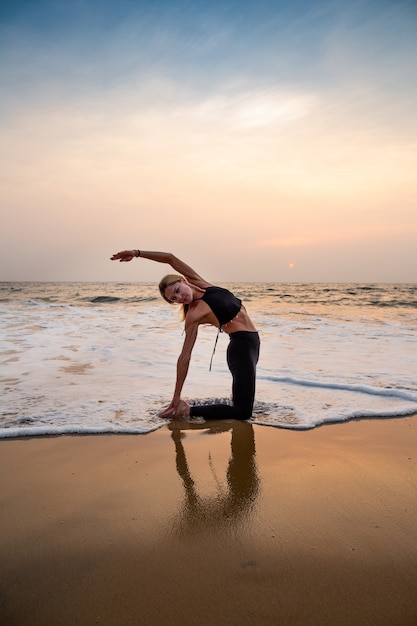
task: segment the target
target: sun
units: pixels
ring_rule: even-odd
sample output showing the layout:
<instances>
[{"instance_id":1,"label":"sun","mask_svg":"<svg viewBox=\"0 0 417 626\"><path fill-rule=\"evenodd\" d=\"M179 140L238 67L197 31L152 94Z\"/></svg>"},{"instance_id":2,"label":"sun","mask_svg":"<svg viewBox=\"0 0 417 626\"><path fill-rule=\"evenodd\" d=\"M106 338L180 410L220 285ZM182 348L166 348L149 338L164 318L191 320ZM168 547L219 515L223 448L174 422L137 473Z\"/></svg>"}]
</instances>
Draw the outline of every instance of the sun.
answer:
<instances>
[{"instance_id":1,"label":"sun","mask_svg":"<svg viewBox=\"0 0 417 626\"><path fill-rule=\"evenodd\" d=\"M294 263L290 262L288 265L289 268L292 269L295 267Z\"/></svg>"}]
</instances>

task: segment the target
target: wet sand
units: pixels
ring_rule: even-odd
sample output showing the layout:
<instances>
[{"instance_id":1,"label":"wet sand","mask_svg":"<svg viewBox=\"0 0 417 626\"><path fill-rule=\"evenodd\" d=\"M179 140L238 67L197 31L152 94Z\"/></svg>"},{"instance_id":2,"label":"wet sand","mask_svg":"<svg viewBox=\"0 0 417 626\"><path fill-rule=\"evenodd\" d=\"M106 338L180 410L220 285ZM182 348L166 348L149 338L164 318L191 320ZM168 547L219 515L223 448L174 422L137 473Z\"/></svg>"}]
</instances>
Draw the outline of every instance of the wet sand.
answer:
<instances>
[{"instance_id":1,"label":"wet sand","mask_svg":"<svg viewBox=\"0 0 417 626\"><path fill-rule=\"evenodd\" d=\"M356 421L299 432L228 422L191 427L183 422L144 436L93 436L0 440L1 519L0 622L8 626L171 625L366 625L412 625L417 624L417 417L387 420Z\"/></svg>"}]
</instances>

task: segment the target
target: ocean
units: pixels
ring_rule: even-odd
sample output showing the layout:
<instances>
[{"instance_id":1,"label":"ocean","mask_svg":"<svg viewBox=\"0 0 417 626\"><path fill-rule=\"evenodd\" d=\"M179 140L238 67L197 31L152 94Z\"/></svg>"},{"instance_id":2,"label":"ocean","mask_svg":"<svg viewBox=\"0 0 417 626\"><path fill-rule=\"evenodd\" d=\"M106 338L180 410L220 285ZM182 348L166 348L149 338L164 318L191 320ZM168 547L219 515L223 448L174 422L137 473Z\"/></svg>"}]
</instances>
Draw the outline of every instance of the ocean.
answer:
<instances>
[{"instance_id":1,"label":"ocean","mask_svg":"<svg viewBox=\"0 0 417 626\"><path fill-rule=\"evenodd\" d=\"M1 390L0 437L95 433L147 433L168 423L157 416L158 411L170 402L175 380L176 361L183 342L183 328L178 309L165 303L159 296L157 285L145 283L13 283L0 283L0 326ZM363 284L235 283L222 284L242 299L260 333L261 345L253 423L274 427L308 429L322 424L360 418L372 419L405 416L417 413L417 284ZM190 402L230 401L231 377L226 364L227 334L220 334L211 372L209 366L217 330L205 325L200 329L183 395Z\"/></svg>"}]
</instances>

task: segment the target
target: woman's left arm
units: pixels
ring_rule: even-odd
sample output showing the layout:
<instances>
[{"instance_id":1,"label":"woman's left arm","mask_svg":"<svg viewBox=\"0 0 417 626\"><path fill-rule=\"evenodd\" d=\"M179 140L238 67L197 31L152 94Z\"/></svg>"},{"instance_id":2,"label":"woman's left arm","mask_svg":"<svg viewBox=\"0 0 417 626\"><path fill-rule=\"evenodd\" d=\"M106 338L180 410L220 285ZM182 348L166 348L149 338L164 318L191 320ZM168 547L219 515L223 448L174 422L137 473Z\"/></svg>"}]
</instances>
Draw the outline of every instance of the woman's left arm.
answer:
<instances>
[{"instance_id":1,"label":"woman's left arm","mask_svg":"<svg viewBox=\"0 0 417 626\"><path fill-rule=\"evenodd\" d=\"M118 260L121 262L128 262L138 257L161 263L169 264L174 270L185 277L190 282L203 288L210 285L196 271L183 261L171 253L167 252L146 251L140 250L125 250L112 255L111 260Z\"/></svg>"}]
</instances>

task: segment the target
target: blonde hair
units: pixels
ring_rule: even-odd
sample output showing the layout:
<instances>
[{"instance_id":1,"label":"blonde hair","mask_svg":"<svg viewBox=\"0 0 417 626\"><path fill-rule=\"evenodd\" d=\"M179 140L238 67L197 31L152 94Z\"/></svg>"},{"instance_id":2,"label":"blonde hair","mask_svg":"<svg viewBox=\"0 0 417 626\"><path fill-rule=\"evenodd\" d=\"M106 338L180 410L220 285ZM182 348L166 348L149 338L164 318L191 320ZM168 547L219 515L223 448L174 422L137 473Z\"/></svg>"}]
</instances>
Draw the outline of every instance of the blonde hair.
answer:
<instances>
[{"instance_id":1,"label":"blonde hair","mask_svg":"<svg viewBox=\"0 0 417 626\"><path fill-rule=\"evenodd\" d=\"M183 280L183 276L175 274L169 274L164 276L161 280L159 284L159 290L161 295L164 300L170 304L174 304L166 297L165 292L168 286L172 285L179 281ZM182 320L186 320L185 319L189 306L188 304L182 304Z\"/></svg>"}]
</instances>

